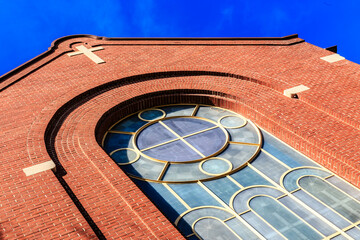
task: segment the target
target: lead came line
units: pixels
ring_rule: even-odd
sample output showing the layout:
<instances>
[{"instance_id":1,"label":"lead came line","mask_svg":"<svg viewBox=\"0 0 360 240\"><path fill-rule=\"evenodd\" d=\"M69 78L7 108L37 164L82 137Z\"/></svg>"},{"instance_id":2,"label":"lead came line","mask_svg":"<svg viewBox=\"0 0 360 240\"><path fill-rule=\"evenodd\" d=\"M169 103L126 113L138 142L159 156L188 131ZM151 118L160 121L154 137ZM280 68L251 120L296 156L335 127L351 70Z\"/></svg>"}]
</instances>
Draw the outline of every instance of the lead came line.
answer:
<instances>
[{"instance_id":1,"label":"lead came line","mask_svg":"<svg viewBox=\"0 0 360 240\"><path fill-rule=\"evenodd\" d=\"M171 132L175 135L186 144L191 148L202 157L203 157L203 158L207 156L204 155L189 143L185 140L179 135L164 123L161 121L158 122L161 124Z\"/></svg>"},{"instance_id":2,"label":"lead came line","mask_svg":"<svg viewBox=\"0 0 360 240\"><path fill-rule=\"evenodd\" d=\"M254 146L258 146L261 144L253 143L239 142L229 141L230 144L234 144L245 145Z\"/></svg>"},{"instance_id":3,"label":"lead came line","mask_svg":"<svg viewBox=\"0 0 360 240\"><path fill-rule=\"evenodd\" d=\"M136 133L134 132L130 132L122 131L114 130L110 130L107 132L112 133L125 134L129 135L133 135Z\"/></svg>"},{"instance_id":4,"label":"lead came line","mask_svg":"<svg viewBox=\"0 0 360 240\"><path fill-rule=\"evenodd\" d=\"M141 152L157 147L173 142L179 140L181 140L181 136L177 138L173 139L162 143L151 146L140 150ZM204 132L217 128L218 128L218 126L214 126L214 127L209 128L193 133L187 135L183 137L182 138L190 137L191 136ZM167 128L168 130L170 129L168 128ZM173 131L172 133L174 133Z\"/></svg>"},{"instance_id":5,"label":"lead came line","mask_svg":"<svg viewBox=\"0 0 360 240\"><path fill-rule=\"evenodd\" d=\"M172 142L180 140L178 139L180 138L176 138L159 144L153 145L153 146L142 149L139 151L144 151L157 147L167 144Z\"/></svg>"},{"instance_id":6,"label":"lead came line","mask_svg":"<svg viewBox=\"0 0 360 240\"><path fill-rule=\"evenodd\" d=\"M226 209L232 213L236 218L237 219L246 226L247 226L249 230L253 232L259 239L266 240L262 235L247 222L241 217L230 207L214 193L208 188L200 181L198 181L198 184L206 191ZM237 233L236 235L238 236Z\"/></svg>"},{"instance_id":7,"label":"lead came line","mask_svg":"<svg viewBox=\"0 0 360 240\"><path fill-rule=\"evenodd\" d=\"M279 163L283 166L290 170L292 168L290 167L286 164L271 154L262 148L261 151L263 152L270 157Z\"/></svg>"},{"instance_id":8,"label":"lead came line","mask_svg":"<svg viewBox=\"0 0 360 240\"><path fill-rule=\"evenodd\" d=\"M195 116L199 108L199 105L196 105L191 115L191 116Z\"/></svg>"},{"instance_id":9,"label":"lead came line","mask_svg":"<svg viewBox=\"0 0 360 240\"><path fill-rule=\"evenodd\" d=\"M166 162L164 165L164 166L157 180L160 181L163 177L169 165L169 162Z\"/></svg>"},{"instance_id":10,"label":"lead came line","mask_svg":"<svg viewBox=\"0 0 360 240\"><path fill-rule=\"evenodd\" d=\"M185 206L189 211L191 208L176 192L168 185L169 184L164 183L163 184L167 189L170 192Z\"/></svg>"},{"instance_id":11,"label":"lead came line","mask_svg":"<svg viewBox=\"0 0 360 240\"><path fill-rule=\"evenodd\" d=\"M304 203L299 199L291 194L285 189L281 187L281 186L264 174L259 170L253 166L249 163L248 162L248 166L256 172L262 176L271 183L279 189L280 189L286 193L287 193L289 197L301 205L306 209L322 220L334 229L341 233L349 239L353 239L341 229L335 225L327 219L312 209L311 207Z\"/></svg>"}]
</instances>

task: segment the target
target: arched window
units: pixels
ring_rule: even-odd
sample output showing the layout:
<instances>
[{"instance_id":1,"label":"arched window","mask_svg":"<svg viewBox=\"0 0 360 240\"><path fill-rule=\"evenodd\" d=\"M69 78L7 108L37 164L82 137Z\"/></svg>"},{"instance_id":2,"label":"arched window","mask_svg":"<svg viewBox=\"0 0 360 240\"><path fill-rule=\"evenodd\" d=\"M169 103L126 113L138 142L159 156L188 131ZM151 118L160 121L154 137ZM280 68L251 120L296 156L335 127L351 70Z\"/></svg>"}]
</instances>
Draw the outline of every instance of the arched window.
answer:
<instances>
[{"instance_id":1,"label":"arched window","mask_svg":"<svg viewBox=\"0 0 360 240\"><path fill-rule=\"evenodd\" d=\"M108 130L103 139L103 148L119 166L142 190L180 231L189 239L310 239L336 238L360 239L360 191L350 185L264 131L260 131L251 121L238 114L228 110L211 106L192 104L177 104L146 109L121 119Z\"/></svg>"}]
</instances>

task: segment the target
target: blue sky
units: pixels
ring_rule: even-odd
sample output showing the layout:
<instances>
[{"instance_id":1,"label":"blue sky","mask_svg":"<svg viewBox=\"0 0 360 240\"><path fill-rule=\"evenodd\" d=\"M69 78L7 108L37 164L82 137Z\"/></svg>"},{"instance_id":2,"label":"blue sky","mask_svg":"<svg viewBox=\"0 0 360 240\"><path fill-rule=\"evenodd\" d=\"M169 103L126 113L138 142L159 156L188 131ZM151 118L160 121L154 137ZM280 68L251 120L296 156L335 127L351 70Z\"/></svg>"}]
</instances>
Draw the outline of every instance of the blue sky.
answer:
<instances>
[{"instance_id":1,"label":"blue sky","mask_svg":"<svg viewBox=\"0 0 360 240\"><path fill-rule=\"evenodd\" d=\"M58 0L0 0L1 46L1 59L0 76L47 50L53 40L63 36L75 34L90 34L109 37L280 37L296 33L308 42L323 48L338 44L338 53L348 59L360 64L360 0L295 0L291 1L277 0L222 0L218 1L190 0L107 0L94 1Z\"/></svg>"}]
</instances>

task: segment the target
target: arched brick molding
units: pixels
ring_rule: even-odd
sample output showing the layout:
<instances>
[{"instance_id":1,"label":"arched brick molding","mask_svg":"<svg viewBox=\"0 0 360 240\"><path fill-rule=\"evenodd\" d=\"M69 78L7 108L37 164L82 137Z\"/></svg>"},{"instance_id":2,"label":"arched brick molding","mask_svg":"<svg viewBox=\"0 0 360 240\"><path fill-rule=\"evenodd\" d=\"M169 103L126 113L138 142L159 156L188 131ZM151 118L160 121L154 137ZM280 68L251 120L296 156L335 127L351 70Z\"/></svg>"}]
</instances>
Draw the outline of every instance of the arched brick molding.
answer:
<instances>
[{"instance_id":1,"label":"arched brick molding","mask_svg":"<svg viewBox=\"0 0 360 240\"><path fill-rule=\"evenodd\" d=\"M230 109L240 113L252 120L261 127L273 133L278 137L330 169L351 180L351 165L336 161L329 149L319 149L315 140L306 137L306 132L298 128L299 122L304 121L292 110L301 108L304 113L313 107L303 102L282 97L281 93L261 82L237 75L216 72L186 71L178 72L163 72L132 76L98 86L79 95L58 108L49 107L43 109L42 113L48 116L50 112L53 116L45 130L43 126L35 124L32 133L45 132L46 149L42 148L36 148L33 139L29 139L29 145L33 145L33 153L30 149L29 155L42 153L45 157L44 149L59 166L63 166L67 173L58 171L71 188L91 217L99 226L105 237L119 227L125 229L138 222L138 227L145 227L147 235L157 237L168 236L172 238L181 237L178 233L174 232L174 228L106 154L100 147L98 143L105 128L116 118L130 111L129 106L140 109L148 104L156 105L179 101L208 101L214 105ZM108 201L114 197L111 193L110 189L114 190L121 199L121 203L114 200ZM324 119L324 113L319 112L317 116L312 116L311 120ZM110 214L114 218L109 225L102 220ZM160 223L169 231L159 231L155 226ZM90 199L87 197L90 190L98 197ZM126 213L128 217L126 223L122 219ZM57 107L61 101L50 103ZM131 214L126 212L126 208L131 209Z\"/></svg>"}]
</instances>

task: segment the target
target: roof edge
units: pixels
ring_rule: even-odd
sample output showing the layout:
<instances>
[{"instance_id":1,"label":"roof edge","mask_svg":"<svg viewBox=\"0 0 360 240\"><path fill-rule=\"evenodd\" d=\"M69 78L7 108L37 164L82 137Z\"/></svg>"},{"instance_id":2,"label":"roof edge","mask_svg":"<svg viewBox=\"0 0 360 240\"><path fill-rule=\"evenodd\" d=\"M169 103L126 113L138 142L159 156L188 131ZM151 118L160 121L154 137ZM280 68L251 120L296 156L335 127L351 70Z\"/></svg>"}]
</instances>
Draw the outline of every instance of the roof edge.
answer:
<instances>
[{"instance_id":1,"label":"roof edge","mask_svg":"<svg viewBox=\"0 0 360 240\"><path fill-rule=\"evenodd\" d=\"M0 77L0 83L4 82L8 79L29 67L38 61L48 56L54 52L58 48L60 44L68 40L78 38L90 38L98 40L113 41L142 41L146 40L161 41L177 40L188 41L186 40L193 41L193 40L200 41L224 41L247 40L257 41L270 40L288 40L298 38L298 34L294 34L286 36L280 37L234 37L202 38L166 38L168 37L160 38L110 38L104 37L88 34L79 34L75 35L70 35L59 38L53 41L47 51L31 59L10 71L1 76Z\"/></svg>"}]
</instances>

